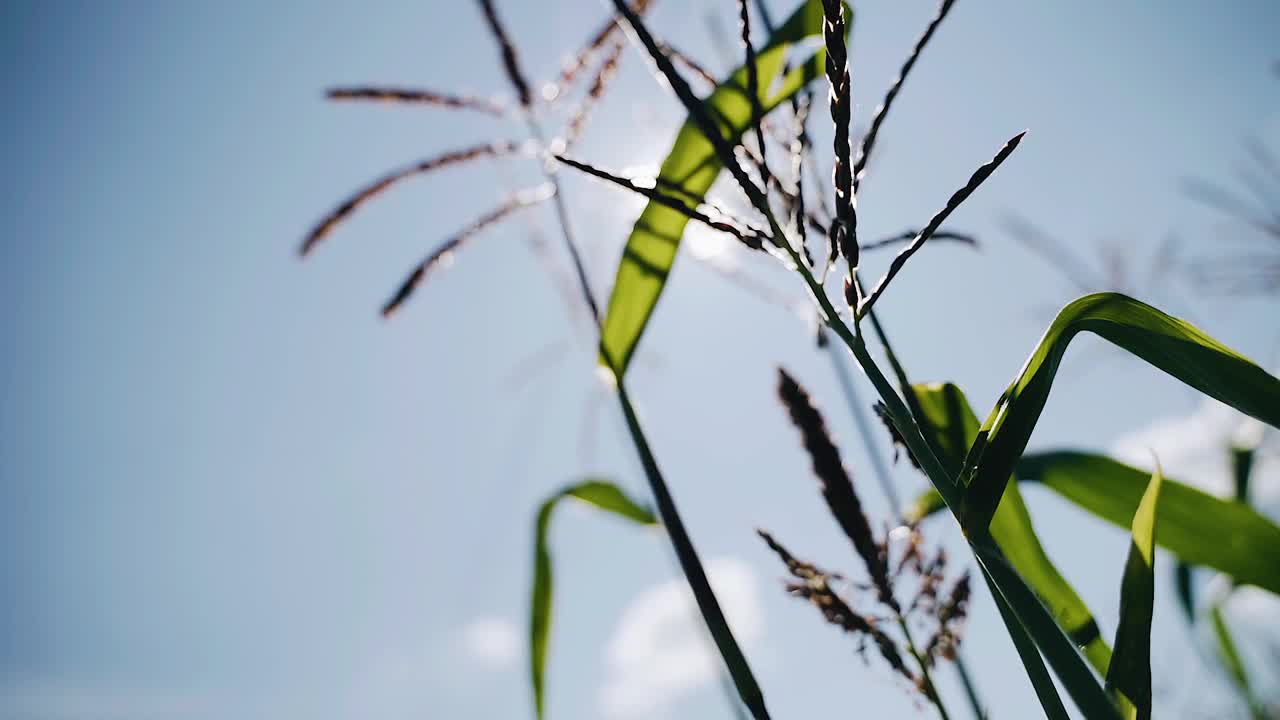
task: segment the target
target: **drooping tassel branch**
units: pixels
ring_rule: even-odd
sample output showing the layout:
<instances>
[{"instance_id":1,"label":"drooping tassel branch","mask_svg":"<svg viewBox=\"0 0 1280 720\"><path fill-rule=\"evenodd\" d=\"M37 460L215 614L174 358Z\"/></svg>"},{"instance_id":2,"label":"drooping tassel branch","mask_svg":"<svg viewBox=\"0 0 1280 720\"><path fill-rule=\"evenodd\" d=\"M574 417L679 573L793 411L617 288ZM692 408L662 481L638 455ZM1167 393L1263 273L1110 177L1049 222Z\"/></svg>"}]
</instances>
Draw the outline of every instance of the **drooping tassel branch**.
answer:
<instances>
[{"instance_id":1,"label":"drooping tassel branch","mask_svg":"<svg viewBox=\"0 0 1280 720\"><path fill-rule=\"evenodd\" d=\"M367 101L397 104L417 104L454 109L470 110L500 117L506 113L504 107L494 101L481 98L441 93L430 90L367 86L330 88L325 96L332 101Z\"/></svg>"},{"instance_id":2,"label":"drooping tassel branch","mask_svg":"<svg viewBox=\"0 0 1280 720\"><path fill-rule=\"evenodd\" d=\"M662 191L655 187L645 187L632 180L612 174L599 168L556 154L557 160L589 175L627 189L674 210L713 229L729 234L751 249L758 250L763 246L763 237L753 230L744 230L729 223L717 220L704 213L689 201Z\"/></svg>"},{"instance_id":3,"label":"drooping tassel branch","mask_svg":"<svg viewBox=\"0 0 1280 720\"><path fill-rule=\"evenodd\" d=\"M943 0L937 13L915 45L912 52L901 68L898 75L875 112L868 130L861 139L853 168L853 191L855 196L866 171L866 164L884 121L893 102L903 86L906 78L936 30L946 16L955 0Z\"/></svg>"},{"instance_id":4,"label":"drooping tassel branch","mask_svg":"<svg viewBox=\"0 0 1280 720\"><path fill-rule=\"evenodd\" d=\"M553 188L548 184L514 194L506 201L496 208L483 215L444 242L421 262L408 276L393 296L384 306L381 312L383 316L388 318L396 312L428 276L432 270L449 261L461 245L484 230L500 222L519 210L527 208L550 199L554 193Z\"/></svg>"},{"instance_id":5,"label":"drooping tassel branch","mask_svg":"<svg viewBox=\"0 0 1280 720\"><path fill-rule=\"evenodd\" d=\"M938 229L951 213L963 203L1009 156L1016 148L1027 132L1023 131L1012 138L1005 144L992 160L978 168L970 178L966 185L953 194L942 210L933 216L926 225L904 249L892 260L888 269L872 290L856 307L856 314L859 318L865 315L911 256L916 253Z\"/></svg>"},{"instance_id":6,"label":"drooping tassel branch","mask_svg":"<svg viewBox=\"0 0 1280 720\"><path fill-rule=\"evenodd\" d=\"M319 221L307 235L300 248L300 254L305 256L339 224L352 214L358 207L404 179L485 157L498 157L516 153L521 146L513 141L479 145L448 152L399 169L385 175L359 190Z\"/></svg>"}]
</instances>

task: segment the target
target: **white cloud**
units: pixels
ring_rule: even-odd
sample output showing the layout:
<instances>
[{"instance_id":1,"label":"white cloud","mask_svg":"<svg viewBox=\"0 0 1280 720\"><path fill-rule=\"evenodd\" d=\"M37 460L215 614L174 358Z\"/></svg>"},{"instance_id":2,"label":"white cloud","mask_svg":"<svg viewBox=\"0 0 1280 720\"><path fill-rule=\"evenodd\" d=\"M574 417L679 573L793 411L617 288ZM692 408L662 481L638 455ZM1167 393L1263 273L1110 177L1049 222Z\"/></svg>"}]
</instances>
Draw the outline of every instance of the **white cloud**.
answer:
<instances>
[{"instance_id":1,"label":"white cloud","mask_svg":"<svg viewBox=\"0 0 1280 720\"><path fill-rule=\"evenodd\" d=\"M665 705L688 692L714 681L723 670L719 655L705 628L693 597L683 577L678 577L646 589L625 608L607 649L608 678L600 694L600 708L603 715L612 718L633 718L658 716ZM733 558L717 558L707 564L709 579L738 642L745 647L751 647L763 634L763 620L755 574L745 563Z\"/></svg>"},{"instance_id":2,"label":"white cloud","mask_svg":"<svg viewBox=\"0 0 1280 720\"><path fill-rule=\"evenodd\" d=\"M1206 398L1197 409L1185 415L1161 418L1121 438L1111 450L1117 458L1138 467L1151 468L1153 452L1169 477L1222 497L1234 496L1230 452L1231 445L1252 446L1261 441L1250 477L1250 501L1255 507L1274 518L1280 518L1280 453L1276 453L1274 432L1263 433L1264 425L1216 401ZM1246 665L1264 687L1273 687L1278 674L1273 670L1274 619L1280 608L1280 599L1266 591L1246 586L1232 589L1226 576L1216 575L1197 592L1203 607L1226 595L1223 611ZM1208 622L1198 624L1198 639L1204 649L1217 646Z\"/></svg>"},{"instance_id":3,"label":"white cloud","mask_svg":"<svg viewBox=\"0 0 1280 720\"><path fill-rule=\"evenodd\" d=\"M1260 423L1214 400L1207 398L1189 414L1160 418L1137 430L1121 437L1111 450L1117 459L1138 467L1149 468L1153 466L1152 453L1158 460L1167 476L1222 497L1230 497L1234 494L1230 450L1233 444L1256 444L1264 428ZM1257 454L1250 482L1250 493L1253 503L1261 509L1275 511L1280 500L1280 459L1273 448L1264 443Z\"/></svg>"},{"instance_id":4,"label":"white cloud","mask_svg":"<svg viewBox=\"0 0 1280 720\"><path fill-rule=\"evenodd\" d=\"M466 656L483 669L502 670L512 667L517 659L522 645L517 625L511 619L500 617L480 617L468 622L460 631L460 641Z\"/></svg>"}]
</instances>

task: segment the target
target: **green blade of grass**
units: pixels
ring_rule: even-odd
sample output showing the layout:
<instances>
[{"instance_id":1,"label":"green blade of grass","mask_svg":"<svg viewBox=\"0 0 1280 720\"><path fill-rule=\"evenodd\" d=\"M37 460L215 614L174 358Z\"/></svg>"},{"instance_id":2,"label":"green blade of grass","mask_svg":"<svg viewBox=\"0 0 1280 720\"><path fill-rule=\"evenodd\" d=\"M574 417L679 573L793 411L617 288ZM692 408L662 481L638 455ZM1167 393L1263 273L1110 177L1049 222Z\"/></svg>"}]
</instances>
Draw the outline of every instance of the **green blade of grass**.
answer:
<instances>
[{"instance_id":1,"label":"green blade of grass","mask_svg":"<svg viewBox=\"0 0 1280 720\"><path fill-rule=\"evenodd\" d=\"M602 356L614 362L601 361L620 377L626 371L637 344L658 301L673 264L688 218L685 214L651 201L636 221L621 258L605 317L601 340ZM806 0L756 53L756 67L759 80L759 100L762 111L767 114L821 74L826 51L819 49L807 61L791 70L774 86L789 49L806 38L822 35L823 15L821 0ZM712 146L692 119L683 125L659 171L658 184L667 192L700 202L723 169ZM751 126L752 105L746 93L747 70L741 66L704 101L722 124L727 138L738 138Z\"/></svg>"},{"instance_id":2,"label":"green blade of grass","mask_svg":"<svg viewBox=\"0 0 1280 720\"><path fill-rule=\"evenodd\" d=\"M984 526L974 533L964 533L972 550L997 590L1003 594L1016 620L1042 651L1075 702L1092 720L1120 717L1090 669L1038 599L1008 562ZM789 255L806 284L826 323L848 348L881 397L893 425L930 480L958 520L962 496L951 475L921 432L910 411L869 354L861 337L855 334L843 323L821 287L803 263L797 250L786 245ZM1013 636L1018 631L1010 626L1009 631Z\"/></svg>"},{"instance_id":3,"label":"green blade of grass","mask_svg":"<svg viewBox=\"0 0 1280 720\"><path fill-rule=\"evenodd\" d=\"M960 516L961 524L971 533L986 528L1044 407L1063 355L1076 333L1090 331L1141 358L1200 391L1272 426L1280 426L1280 381L1190 324L1117 292L1084 296L1063 308L1017 376L991 412L969 452L960 479L965 487Z\"/></svg>"},{"instance_id":4,"label":"green blade of grass","mask_svg":"<svg viewBox=\"0 0 1280 720\"><path fill-rule=\"evenodd\" d=\"M969 538L975 556L994 587L993 592L999 592L1012 611L1013 617L1032 638L1083 715L1091 720L1120 720L1121 715L1078 652L1076 648L1057 624L1050 613L1009 563L990 537ZM1010 625L1009 632L1016 637L1018 631Z\"/></svg>"},{"instance_id":5,"label":"green blade of grass","mask_svg":"<svg viewBox=\"0 0 1280 720\"><path fill-rule=\"evenodd\" d=\"M1236 583L1253 585L1280 595L1280 570L1272 556L1273 549L1280 546L1280 527L1248 506L1215 497L1185 484L1166 478L1162 484L1162 497L1157 511L1161 530L1156 542L1189 565L1210 567L1231 576ZM1016 465L1019 481L1040 483L1087 511L1120 527L1128 527L1149 481L1149 474L1104 456L1074 450L1026 454ZM920 519L946 507L941 497L933 488L916 498L907 516L908 521ZM1206 537L1214 537L1214 542L1204 542Z\"/></svg>"},{"instance_id":6,"label":"green blade of grass","mask_svg":"<svg viewBox=\"0 0 1280 720\"><path fill-rule=\"evenodd\" d=\"M1274 552L1280 545L1280 526L1242 503L1223 500L1181 483L1165 478L1157 512L1160 526L1157 543L1191 565L1210 567L1230 575L1237 583L1251 584L1280 595L1280 564L1275 562ZM1127 526L1139 506L1149 478L1148 473L1103 456L1079 452L1060 451L1025 455L1017 466L1020 480L1040 482L1087 511L1121 527Z\"/></svg>"},{"instance_id":7,"label":"green blade of grass","mask_svg":"<svg viewBox=\"0 0 1280 720\"><path fill-rule=\"evenodd\" d=\"M619 378L616 391L626 424L635 446L653 494L656 510L706 626L724 662L742 703L756 720L768 720L770 716L766 707L763 693L726 619L687 531L645 436L624 382Z\"/></svg>"},{"instance_id":8,"label":"green blade of grass","mask_svg":"<svg viewBox=\"0 0 1280 720\"><path fill-rule=\"evenodd\" d=\"M1084 652L1091 665L1101 674L1106 674L1111 653L1090 610L1047 555L1036 533L1028 510L1015 483L1008 483L990 526L990 533L1008 560L1049 610L1059 625ZM969 446L977 435L979 423L963 391L953 384L916 384L912 389L924 418L925 436L947 468L958 468ZM938 506L943 504L935 489L932 493Z\"/></svg>"},{"instance_id":9,"label":"green blade of grass","mask_svg":"<svg viewBox=\"0 0 1280 720\"><path fill-rule=\"evenodd\" d=\"M1210 608L1208 615L1217 645L1217 653L1232 683L1243 701L1249 706L1250 716L1256 720L1266 720L1269 716L1263 704L1254 693L1249 676L1232 634L1227 625L1219 603Z\"/></svg>"},{"instance_id":10,"label":"green blade of grass","mask_svg":"<svg viewBox=\"0 0 1280 720\"><path fill-rule=\"evenodd\" d=\"M1157 523L1157 508L1161 495L1162 475L1158 466L1152 475L1132 520L1132 539L1121 584L1120 618L1115 641L1115 651L1106 676L1106 687L1117 699L1127 718L1150 720L1152 712L1151 638L1154 598L1154 554Z\"/></svg>"},{"instance_id":11,"label":"green blade of grass","mask_svg":"<svg viewBox=\"0 0 1280 720\"><path fill-rule=\"evenodd\" d=\"M650 510L630 498L614 484L597 480L589 480L562 488L542 503L537 514L535 524L534 578L531 592L530 629L530 666L536 716L541 719L544 715L544 686L547 654L551 627L554 590L554 575L549 540L550 522L555 508L566 498L578 500L590 506L640 525L655 525L658 521Z\"/></svg>"},{"instance_id":12,"label":"green blade of grass","mask_svg":"<svg viewBox=\"0 0 1280 720\"><path fill-rule=\"evenodd\" d=\"M1049 720L1069 720L1069 716L1063 704L1052 679L1034 642L1020 622L986 570L982 567L982 572L1003 621L1010 632L1011 638L1029 677L1039 700Z\"/></svg>"}]
</instances>

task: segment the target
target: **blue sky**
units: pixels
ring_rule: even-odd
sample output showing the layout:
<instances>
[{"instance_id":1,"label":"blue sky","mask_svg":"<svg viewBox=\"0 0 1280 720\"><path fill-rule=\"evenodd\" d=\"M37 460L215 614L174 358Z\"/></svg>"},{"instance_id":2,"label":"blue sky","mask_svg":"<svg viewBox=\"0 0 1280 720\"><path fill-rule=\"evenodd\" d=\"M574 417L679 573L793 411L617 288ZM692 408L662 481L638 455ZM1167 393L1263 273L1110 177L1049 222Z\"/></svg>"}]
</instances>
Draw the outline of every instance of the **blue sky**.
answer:
<instances>
[{"instance_id":1,"label":"blue sky","mask_svg":"<svg viewBox=\"0 0 1280 720\"><path fill-rule=\"evenodd\" d=\"M4 174L0 231L0 331L6 339L0 426L0 714L9 717L510 717L529 713L522 647L504 629L524 623L535 503L568 480L599 473L641 494L644 486L611 401L592 377L593 352L527 242L532 231L555 241L551 214L537 211L475 242L389 323L376 309L430 247L536 175L526 163L480 164L407 184L361 210L304 264L294 251L308 225L359 184L405 162L480 140L522 136L519 123L422 109L325 105L324 87L370 82L506 95L498 58L472 3L6 4L0 34ZM981 236L981 253L941 246L917 256L879 306L913 378L960 382L983 414L1021 364L1056 308L1078 294L1055 270L1014 242L1001 220L1012 212L1037 222L1096 264L1100 242L1120 246L1141 277L1159 241L1176 232L1187 258L1226 252L1244 230L1186 198L1184 177L1232 178L1250 135L1280 147L1273 4L960 2L915 71L882 137L881 152L860 196L860 227L870 237L919 225L1016 131L1032 130L1020 149L954 218L953 226ZM778 718L855 703L875 715L905 711L912 699L777 586L780 569L751 532L760 524L823 564L852 568L845 544L821 507L798 442L773 398L773 368L784 363L817 395L856 475L868 466L825 356L813 350L803 323L682 258L643 344L632 384L657 453L701 551L737 590L743 623L756 626L749 651ZM564 513L555 532L561 578L549 689L553 718L607 717L604 691L619 682L653 690L669 717L727 716L715 681L679 687L615 668L608 653L637 598L658 597L675 572L661 538L582 513ZM1110 448L1158 418L1201 417L1193 392L1091 339L1079 340L1032 445ZM577 154L609 168L655 166L682 117L630 49L613 95L595 118ZM1027 492L1047 547L1112 633L1125 538L1046 495ZM1209 298L1172 272L1139 285L1144 295L1270 367L1277 366L1276 300ZM915 1L859 6L852 51L856 122L864 124L934 7ZM545 79L607 13L593 0L500 4L532 73ZM606 287L637 204L609 188L568 176L565 186L597 287ZM1006 717L1029 712L1035 701L989 602L979 603L967 645L981 687ZM707 39L707 14L732 29L730 2L658 3L652 26L721 72L726 66ZM731 256L744 272L801 300L795 281L759 257ZM1184 647L1171 596L1156 607L1167 649ZM1186 664L1172 661L1156 681L1175 695ZM897 467L903 488L919 489L924 480ZM884 506L868 481L864 494L875 513Z\"/></svg>"}]
</instances>

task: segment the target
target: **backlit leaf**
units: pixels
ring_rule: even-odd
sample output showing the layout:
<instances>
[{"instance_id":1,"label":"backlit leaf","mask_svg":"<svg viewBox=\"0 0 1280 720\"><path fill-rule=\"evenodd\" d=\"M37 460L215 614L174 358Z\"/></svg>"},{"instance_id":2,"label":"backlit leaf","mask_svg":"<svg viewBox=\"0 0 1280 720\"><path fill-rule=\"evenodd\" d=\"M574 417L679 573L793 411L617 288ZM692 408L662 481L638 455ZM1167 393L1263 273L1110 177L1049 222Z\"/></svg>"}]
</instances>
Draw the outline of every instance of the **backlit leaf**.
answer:
<instances>
[{"instance_id":1,"label":"backlit leaf","mask_svg":"<svg viewBox=\"0 0 1280 720\"><path fill-rule=\"evenodd\" d=\"M688 216L656 202L650 202L636 221L621 258L605 317L601 341L602 356L613 360L602 365L614 368L619 377L624 374L672 268ZM823 17L822 0L806 0L757 52L760 104L766 113L777 107L822 73L826 50L818 49L807 61L791 70L775 84L790 48L808 37L822 35ZM701 201L723 169L710 142L691 119L683 125L659 172L659 186L669 193ZM741 66L704 101L725 126L726 137L737 138L751 126L752 107L746 92L747 69ZM846 6L846 16L852 20L852 11Z\"/></svg>"},{"instance_id":2,"label":"backlit leaf","mask_svg":"<svg viewBox=\"0 0 1280 720\"><path fill-rule=\"evenodd\" d=\"M1272 426L1280 426L1280 380L1186 322L1118 293L1099 293L1080 298L1066 306L1055 319L1013 383L1009 386L983 425L965 461L960 480L967 486L959 518L971 533L987 526L1045 405L1058 368L1068 345L1078 332L1090 331L1147 361L1198 390Z\"/></svg>"},{"instance_id":3,"label":"backlit leaf","mask_svg":"<svg viewBox=\"0 0 1280 720\"><path fill-rule=\"evenodd\" d=\"M578 500L590 506L641 525L656 525L658 520L647 508L631 499L614 484L597 480L588 480L562 489L543 502L536 517L535 532L534 580L531 595L530 636L530 659L535 708L538 719L543 717L545 668L551 624L554 589L553 567L549 543L550 522L554 510L563 499L570 498Z\"/></svg>"},{"instance_id":4,"label":"backlit leaf","mask_svg":"<svg viewBox=\"0 0 1280 720\"><path fill-rule=\"evenodd\" d=\"M1152 475L1132 520L1132 539L1121 584L1120 618L1115 641L1115 650L1106 677L1108 690L1115 694L1127 716L1139 720L1150 720L1152 712L1151 633L1154 603L1154 554L1157 529L1157 511L1163 478L1158 467Z\"/></svg>"}]
</instances>

